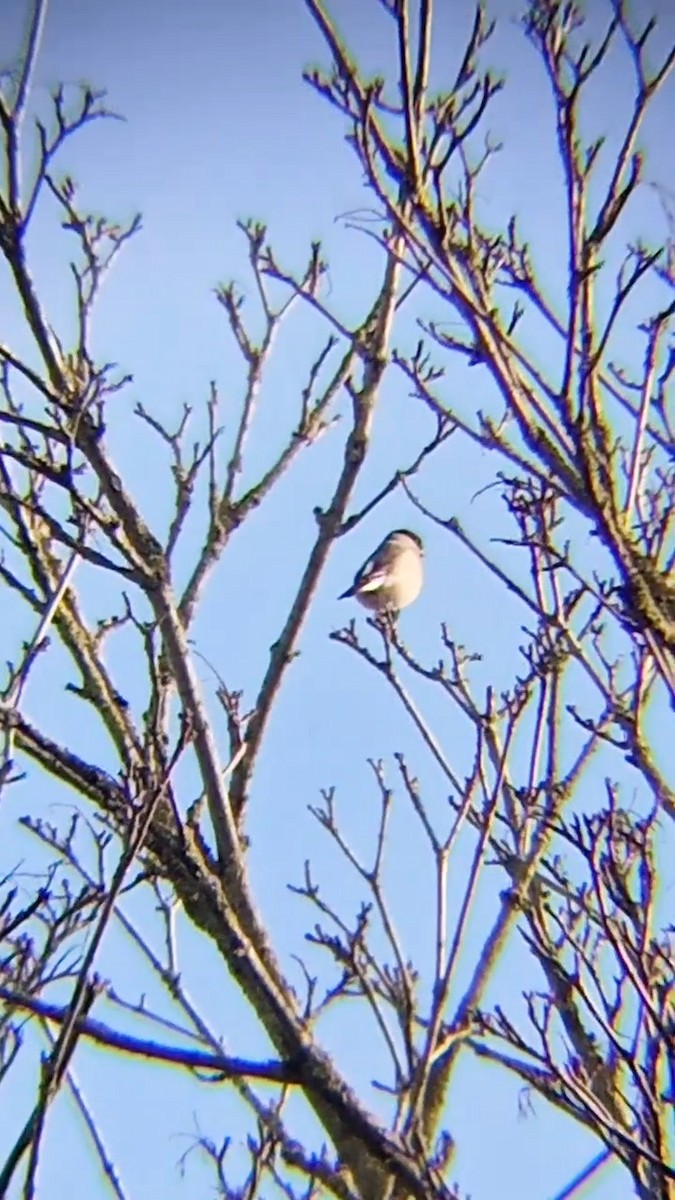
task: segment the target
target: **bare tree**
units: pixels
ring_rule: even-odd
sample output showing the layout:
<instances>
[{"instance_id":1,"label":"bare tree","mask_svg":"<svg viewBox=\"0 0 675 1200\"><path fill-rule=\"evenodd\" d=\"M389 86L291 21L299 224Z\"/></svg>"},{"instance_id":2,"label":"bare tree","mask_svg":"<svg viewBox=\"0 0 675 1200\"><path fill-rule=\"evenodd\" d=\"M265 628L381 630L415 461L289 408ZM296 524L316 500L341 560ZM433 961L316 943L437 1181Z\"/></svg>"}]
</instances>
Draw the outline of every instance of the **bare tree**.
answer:
<instances>
[{"instance_id":1,"label":"bare tree","mask_svg":"<svg viewBox=\"0 0 675 1200\"><path fill-rule=\"evenodd\" d=\"M551 300L516 215L496 230L483 217L482 183L499 179L498 147L489 136L490 112L505 82L486 67L494 24L480 5L451 77L445 47L443 91L431 91L433 37L431 0L381 0L397 48L385 78L366 79L321 0L304 1L327 46L329 70L309 72L309 83L340 113L379 220L366 228L382 254L380 275L366 320L349 328L329 306L321 246L312 244L300 274L287 270L261 224L244 223L256 317L232 284L216 292L245 368L236 426L223 431L218 383L205 396L201 437L193 441L188 407L171 423L138 402L133 415L169 457L174 512L166 530L152 529L110 451L107 425L125 402L125 372L93 356L90 321L109 266L140 226L87 212L72 176L57 173L64 146L85 124L113 116L102 93L55 91L49 120L37 123L38 162L27 152L27 107L45 9L35 0L23 58L1 91L4 173L0 209L0 246L31 342L25 354L3 340L0 463L4 589L33 620L28 639L13 632L0 715L3 798L26 777L36 801L22 821L37 853L31 877L7 865L0 911L1 1080L10 1089L32 1022L46 1040L33 1103L0 1168L0 1195L13 1186L35 1196L52 1105L70 1088L114 1196L126 1195L96 1118L72 1073L79 1046L90 1042L174 1066L215 1087L233 1089L251 1121L246 1178L233 1181L227 1140L200 1139L223 1196L458 1197L447 1103L460 1060L487 1059L597 1138L626 1170L642 1200L675 1196L675 981L667 848L675 801L667 735L675 707L675 585L673 581L673 239L666 192L663 238L624 236L624 223L646 181L641 129L675 59L656 37L657 23L608 0L599 32L572 1L529 0L521 31L538 55L552 98L566 220L557 231L566 284ZM497 611L508 596L518 614L505 635L521 664L503 687L489 649L458 644L444 625L433 661L404 643L397 623L377 618L332 632L356 672L373 671L396 698L418 740L413 758L392 744L392 763L371 762L377 829L355 845L342 820L338 785L311 809L360 895L354 911L308 861L304 879L287 881L303 901L308 927L294 931L304 994L286 969L256 903L248 859L250 812L278 802L256 786L256 768L332 547L396 490L447 536L448 563L459 548L479 563ZM278 482L323 438L340 439L341 465L321 494L305 496L317 530L250 706L234 680L219 676L215 706L202 690L192 628L209 579L258 507L275 503ZM244 470L262 382L279 336L308 307L326 323L325 346L297 378L297 410L282 447L252 482ZM177 911L211 945L274 1049L274 1058L255 1062L230 1053L193 998L174 935ZM491 544L422 498L426 465L451 460L465 443L487 451L502 536ZM59 333L36 284L26 240L36 212L48 198L73 249L74 338ZM410 457L358 511L352 499L374 441L373 420L385 378L405 379L412 406ZM53 658L55 677L96 717L108 748L98 759L82 744L60 744L25 705L33 676ZM321 1036L325 1015L348 1001L358 1009L363 1042L386 1067L377 1117L354 1091ZM396 840L392 816L406 809L424 848L415 870L433 879L434 898L412 946L399 934L388 861L412 853ZM114 926L166 992L171 1019L97 972L100 944ZM632 112L615 148L585 139L583 118L590 89L611 68L632 91ZM106 654L120 636L144 681L143 713L124 698L130 682ZM58 825L37 815L45 780L76 799L74 814ZM302 1095L327 1138L324 1148L298 1136L294 1095ZM526 954L537 986L516 988L500 969L514 952ZM139 894L158 910L164 934L154 939L131 915ZM96 617L86 617L81 590L103 577ZM444 782L444 804L420 782L428 760ZM467 773L446 728L459 728L473 764ZM148 1033L131 1037L118 1022L131 1009ZM491 897L491 915L476 934L478 892ZM539 338L554 348L542 366Z\"/></svg>"}]
</instances>

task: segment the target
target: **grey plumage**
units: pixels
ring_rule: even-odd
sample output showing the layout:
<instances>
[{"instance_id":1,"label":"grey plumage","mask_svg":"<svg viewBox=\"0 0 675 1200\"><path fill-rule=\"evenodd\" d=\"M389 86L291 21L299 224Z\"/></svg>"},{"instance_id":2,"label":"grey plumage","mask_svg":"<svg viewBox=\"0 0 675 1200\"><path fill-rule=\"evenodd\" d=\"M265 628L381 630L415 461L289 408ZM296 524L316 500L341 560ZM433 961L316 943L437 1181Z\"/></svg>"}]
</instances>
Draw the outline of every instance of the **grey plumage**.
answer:
<instances>
[{"instance_id":1,"label":"grey plumage","mask_svg":"<svg viewBox=\"0 0 675 1200\"><path fill-rule=\"evenodd\" d=\"M379 612L390 611L397 612L411 604L420 593L423 583L423 543L418 534L408 530L395 530L386 537L356 574L353 584L338 599L354 597L364 606Z\"/></svg>"}]
</instances>

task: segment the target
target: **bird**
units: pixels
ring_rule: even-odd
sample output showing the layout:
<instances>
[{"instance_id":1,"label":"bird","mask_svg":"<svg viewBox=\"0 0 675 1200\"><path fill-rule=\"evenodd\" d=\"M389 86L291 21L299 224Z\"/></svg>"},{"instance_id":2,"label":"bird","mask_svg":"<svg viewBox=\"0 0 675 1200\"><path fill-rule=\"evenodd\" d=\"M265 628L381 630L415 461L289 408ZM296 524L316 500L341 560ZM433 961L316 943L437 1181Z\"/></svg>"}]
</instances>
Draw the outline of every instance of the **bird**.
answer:
<instances>
[{"instance_id":1,"label":"bird","mask_svg":"<svg viewBox=\"0 0 675 1200\"><path fill-rule=\"evenodd\" d=\"M364 606L379 613L397 613L415 601L422 589L424 573L423 566L424 549L422 540L417 533L405 529L391 531L358 571L350 588L340 595L338 599L354 597Z\"/></svg>"}]
</instances>

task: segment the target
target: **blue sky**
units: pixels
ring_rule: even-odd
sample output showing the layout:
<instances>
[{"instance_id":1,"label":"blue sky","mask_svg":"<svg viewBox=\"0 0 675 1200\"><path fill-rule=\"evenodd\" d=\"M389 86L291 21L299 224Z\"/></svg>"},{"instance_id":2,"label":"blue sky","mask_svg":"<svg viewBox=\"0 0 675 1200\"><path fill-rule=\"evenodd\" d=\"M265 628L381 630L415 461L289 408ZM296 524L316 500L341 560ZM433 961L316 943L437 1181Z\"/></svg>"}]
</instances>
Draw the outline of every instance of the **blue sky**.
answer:
<instances>
[{"instance_id":1,"label":"blue sky","mask_svg":"<svg viewBox=\"0 0 675 1200\"><path fill-rule=\"evenodd\" d=\"M318 238L330 263L328 300L343 323L354 326L372 305L382 267L373 243L335 218L371 204L338 116L301 81L302 68L325 61L323 46L300 0L254 0L250 3L52 0L35 82L34 108L45 112L46 89L60 81L107 88L109 106L127 121L91 125L70 142L59 164L77 180L87 203L123 221L142 211L143 229L117 261L95 312L95 353L134 375L108 416L111 450L147 520L160 532L170 516L171 491L165 451L131 413L137 401L170 423L186 402L194 407L193 436L204 436L203 408L211 379L217 381L226 433L234 426L244 371L212 289L231 278L255 300L238 218L265 221L280 262L299 271L311 241ZM456 639L485 652L475 680L507 685L519 661L517 645L524 616L459 545L420 517L398 493L336 546L301 641L301 657L289 673L255 780L251 808L251 868L259 900L295 984L302 982L290 956L304 953L313 970L324 966L302 937L307 915L285 884L300 883L305 858L352 912L361 893L306 808L335 783L342 817L355 845L370 846L376 797L367 758L383 758L394 781L393 750L406 752L441 820L448 788L380 680L328 634L355 614L334 599L388 527L410 524L423 530L428 546L429 587L401 623L404 637L425 662L439 658L439 622L447 621ZM343 448L339 430L304 454L268 504L251 517L212 578L193 631L195 647L251 704L313 539L313 506L327 502ZM142 1068L105 1052L80 1049L75 1068L130 1196L172 1199L206 1193L210 1177L191 1159L183 1182L175 1165L196 1125L214 1137L244 1133L239 1108L226 1090L198 1086L160 1067ZM598 1150L598 1144L536 1103L534 1116L518 1115L518 1085L467 1059L457 1075L447 1118L459 1145L454 1176L470 1195L547 1200ZM500 26L487 58L510 77L489 124L506 149L480 191L484 216L497 227L514 208L535 251L537 265L554 300L563 284L559 230L562 207L551 110L538 60L514 22L519 4L493 4ZM265 379L247 467L252 480L277 453L297 413L299 392L327 331L301 309L284 328ZM493 476L493 461L456 438L427 468L414 487L423 500L444 516L456 515L473 535L487 539L507 532L497 494L475 495ZM254 1056L269 1052L255 1023L226 980L220 960L179 920L188 989L231 1051ZM401 802L395 813L388 879L402 936L423 964L432 944L424 926L431 889L419 833ZM433 429L409 399L402 379L388 378L376 421L373 453L355 494L360 506L427 441ZM28 688L27 715L44 722L50 733L113 769L114 761L92 717L62 687L70 674L63 655L39 664ZM56 330L66 345L73 336L68 234L58 231L53 207L39 208L29 246L34 274ZM96 1166L66 1101L51 1114L42 1167L44 1196L86 1197L96 1186ZM344 1002L321 1029L344 1072L374 1109L386 1112L386 1100L370 1086L383 1063L379 1049L355 1052L364 1026ZM366 69L382 69L388 61L387 20L373 0L339 0L344 35ZM456 48L468 29L469 5L440 0L433 83L440 87L456 68ZM131 997L143 989L163 1003L149 976L140 984L137 963L119 931L111 930L97 968ZM469 771L473 749L457 716L417 684L419 703L436 727L459 775ZM594 98L587 131L609 127L610 140L630 102L618 56ZM648 178L673 187L673 168L668 162L673 89L657 103L648 132ZM134 669L132 638L120 633L110 643L108 656L136 713L143 710L142 674ZM444 386L487 411L494 400L478 372L454 364ZM109 584L84 567L77 578L92 619L109 603ZM627 1200L631 1187L616 1168L583 1193L599 1200ZM1 12L2 68L13 58L22 6ZM512 993L535 977L516 946L500 979ZM28 343L0 272L7 338L20 351ZM26 614L10 599L6 659L32 627ZM5 802L14 818L36 804L34 774ZM43 780L45 816L57 821L73 799ZM657 197L645 187L635 212L636 227L658 226ZM27 1073L15 1084L16 1122L23 1121L33 1085ZM488 885L476 908L476 938L495 907L495 889ZM0 866L35 851L29 836L21 833ZM129 907L146 931L157 922L150 905L133 902ZM412 319L403 319L396 341L412 350L418 335ZM554 348L533 325L531 335L545 365ZM201 659L198 673L211 700L217 680ZM184 802L194 799L195 778L184 771ZM178 583L190 564L189 544L177 564ZM505 548L493 547L495 557L518 573ZM625 328L624 353L642 353ZM664 39L675 23L663 0ZM588 5L594 23L602 5Z\"/></svg>"}]
</instances>

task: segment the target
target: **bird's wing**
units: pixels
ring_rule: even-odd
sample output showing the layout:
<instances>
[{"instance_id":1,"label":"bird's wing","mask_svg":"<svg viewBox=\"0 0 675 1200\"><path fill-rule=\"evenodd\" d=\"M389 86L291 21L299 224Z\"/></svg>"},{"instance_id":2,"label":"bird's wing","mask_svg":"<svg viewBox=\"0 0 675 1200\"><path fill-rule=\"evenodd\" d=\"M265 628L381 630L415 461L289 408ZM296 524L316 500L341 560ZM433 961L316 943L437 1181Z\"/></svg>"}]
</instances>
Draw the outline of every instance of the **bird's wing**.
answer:
<instances>
[{"instance_id":1,"label":"bird's wing","mask_svg":"<svg viewBox=\"0 0 675 1200\"><path fill-rule=\"evenodd\" d=\"M358 584L358 591L362 592L377 591L388 583L390 576L390 572L382 567L373 566L369 572L364 572L360 578Z\"/></svg>"},{"instance_id":2,"label":"bird's wing","mask_svg":"<svg viewBox=\"0 0 675 1200\"><path fill-rule=\"evenodd\" d=\"M389 571L385 553L386 538L365 562L356 574L352 586L338 598L347 598L362 592L376 591L388 582Z\"/></svg>"},{"instance_id":3,"label":"bird's wing","mask_svg":"<svg viewBox=\"0 0 675 1200\"><path fill-rule=\"evenodd\" d=\"M378 548L366 561L357 572L354 581L355 588L362 589L372 575L377 572L379 573L382 568L382 564Z\"/></svg>"},{"instance_id":4,"label":"bird's wing","mask_svg":"<svg viewBox=\"0 0 675 1200\"><path fill-rule=\"evenodd\" d=\"M356 587L357 586L353 585L337 597L338 600L340 600L354 596L356 593Z\"/></svg>"}]
</instances>

